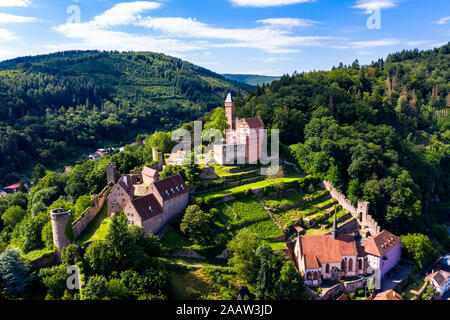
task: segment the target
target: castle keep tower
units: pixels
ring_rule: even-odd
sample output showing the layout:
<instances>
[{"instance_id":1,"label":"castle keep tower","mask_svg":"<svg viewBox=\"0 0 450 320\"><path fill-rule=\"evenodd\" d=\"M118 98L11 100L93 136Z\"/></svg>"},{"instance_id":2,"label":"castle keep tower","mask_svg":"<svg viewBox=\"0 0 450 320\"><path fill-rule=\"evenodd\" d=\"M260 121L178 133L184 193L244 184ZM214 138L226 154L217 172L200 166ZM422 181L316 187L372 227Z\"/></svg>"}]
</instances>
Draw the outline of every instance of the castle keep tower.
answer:
<instances>
[{"instance_id":1,"label":"castle keep tower","mask_svg":"<svg viewBox=\"0 0 450 320\"><path fill-rule=\"evenodd\" d=\"M231 93L229 93L225 101L225 108L226 114L228 121L229 129L231 130L235 130L235 120L234 107L235 105L231 95Z\"/></svg>"},{"instance_id":2,"label":"castle keep tower","mask_svg":"<svg viewBox=\"0 0 450 320\"><path fill-rule=\"evenodd\" d=\"M56 209L51 211L51 217L53 236L53 240L59 254L61 253L62 249L66 247L70 244L70 240L66 237L66 227L71 218L71 211L64 212L63 209Z\"/></svg>"},{"instance_id":3,"label":"castle keep tower","mask_svg":"<svg viewBox=\"0 0 450 320\"><path fill-rule=\"evenodd\" d=\"M106 165L107 182L108 186L110 184L115 184L118 180L118 176L116 164L111 162Z\"/></svg>"}]
</instances>

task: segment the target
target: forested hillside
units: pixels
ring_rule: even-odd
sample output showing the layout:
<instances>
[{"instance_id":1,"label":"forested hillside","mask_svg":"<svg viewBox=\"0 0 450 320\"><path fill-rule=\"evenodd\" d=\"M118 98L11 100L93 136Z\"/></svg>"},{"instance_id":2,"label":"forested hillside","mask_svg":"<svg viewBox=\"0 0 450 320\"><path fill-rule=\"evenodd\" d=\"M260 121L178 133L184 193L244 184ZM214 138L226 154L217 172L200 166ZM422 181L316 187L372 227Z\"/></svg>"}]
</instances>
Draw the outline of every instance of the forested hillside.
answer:
<instances>
[{"instance_id":1,"label":"forested hillside","mask_svg":"<svg viewBox=\"0 0 450 320\"><path fill-rule=\"evenodd\" d=\"M226 93L230 91L236 94L240 91L245 94L254 87L228 80L221 76L210 71L179 59L156 53L129 53L86 51L73 51L41 56L19 58L0 63L0 184L18 181L18 175L37 163L42 163L51 168L60 161L77 155L81 147L101 147L106 141L123 142L126 137L134 138L138 132L160 129L171 129L186 121L198 118L211 109L222 105Z\"/></svg>"},{"instance_id":2,"label":"forested hillside","mask_svg":"<svg viewBox=\"0 0 450 320\"><path fill-rule=\"evenodd\" d=\"M244 74L223 74L224 77L230 80L231 80L243 83L254 86L266 84L270 84L273 81L281 79L279 78L281 77L271 76L258 75Z\"/></svg>"},{"instance_id":3,"label":"forested hillside","mask_svg":"<svg viewBox=\"0 0 450 320\"><path fill-rule=\"evenodd\" d=\"M405 51L391 55L368 66L362 66L356 61L350 66L341 65L327 72L323 71L285 76L269 85L258 86L256 90L245 97L236 100L238 117L260 116L267 127L281 129L280 135L283 143L290 146L291 153L305 171L321 178L330 180L352 200L363 199L371 202L370 210L382 226L397 234L412 232L426 233L445 242L448 237L446 230L432 223L432 218L428 213L432 204L450 202L450 122L448 116L450 105L450 43L440 48L427 51Z\"/></svg>"}]
</instances>

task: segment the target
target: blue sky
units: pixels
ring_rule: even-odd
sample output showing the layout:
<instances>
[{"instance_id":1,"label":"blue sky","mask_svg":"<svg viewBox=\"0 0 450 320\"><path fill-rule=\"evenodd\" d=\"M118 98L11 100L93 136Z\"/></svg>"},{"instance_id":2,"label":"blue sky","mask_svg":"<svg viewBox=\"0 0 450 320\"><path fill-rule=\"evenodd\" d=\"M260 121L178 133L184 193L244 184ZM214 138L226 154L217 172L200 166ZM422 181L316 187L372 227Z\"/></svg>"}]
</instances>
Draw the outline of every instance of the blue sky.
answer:
<instances>
[{"instance_id":1,"label":"blue sky","mask_svg":"<svg viewBox=\"0 0 450 320\"><path fill-rule=\"evenodd\" d=\"M450 1L446 0L255 0L163 0L155 1L95 0L0 0L0 60L21 56L75 49L84 49L148 51L161 52L181 58L220 73L251 73L271 75L314 70L329 69L340 62L348 65L356 59L364 64L402 49L427 49L447 43L450 37Z\"/></svg>"}]
</instances>

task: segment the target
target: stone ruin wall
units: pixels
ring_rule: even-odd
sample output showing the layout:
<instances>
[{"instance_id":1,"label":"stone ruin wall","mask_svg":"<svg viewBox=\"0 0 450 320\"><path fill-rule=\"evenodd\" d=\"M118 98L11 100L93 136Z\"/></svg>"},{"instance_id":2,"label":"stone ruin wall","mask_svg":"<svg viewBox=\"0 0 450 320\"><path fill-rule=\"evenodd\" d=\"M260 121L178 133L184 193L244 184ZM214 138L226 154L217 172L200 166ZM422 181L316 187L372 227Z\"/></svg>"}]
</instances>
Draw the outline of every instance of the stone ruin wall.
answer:
<instances>
[{"instance_id":1,"label":"stone ruin wall","mask_svg":"<svg viewBox=\"0 0 450 320\"><path fill-rule=\"evenodd\" d=\"M352 205L351 201L346 198L346 196L341 193L335 188L333 187L331 182L324 180L323 185L330 193L333 198L337 200L340 205L351 213L353 217L357 219L361 227L361 229L370 232L371 236L380 233L381 229L377 222L375 220L369 213L369 202L362 201L358 201L357 205L356 207Z\"/></svg>"},{"instance_id":2,"label":"stone ruin wall","mask_svg":"<svg viewBox=\"0 0 450 320\"><path fill-rule=\"evenodd\" d=\"M100 194L95 196L92 203L92 206L84 211L81 216L77 220L72 223L72 226L74 233L75 238L78 238L83 232L92 220L95 218L102 208L104 204L110 193L111 188L112 187L108 186L104 188Z\"/></svg>"}]
</instances>

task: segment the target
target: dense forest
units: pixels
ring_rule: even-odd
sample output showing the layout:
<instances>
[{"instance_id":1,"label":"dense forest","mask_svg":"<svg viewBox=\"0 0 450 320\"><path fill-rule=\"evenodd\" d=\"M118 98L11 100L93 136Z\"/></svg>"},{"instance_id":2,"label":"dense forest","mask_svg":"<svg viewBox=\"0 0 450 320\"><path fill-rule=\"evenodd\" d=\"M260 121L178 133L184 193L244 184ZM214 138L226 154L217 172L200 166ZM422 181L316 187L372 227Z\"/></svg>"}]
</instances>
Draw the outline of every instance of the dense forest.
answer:
<instances>
[{"instance_id":1,"label":"dense forest","mask_svg":"<svg viewBox=\"0 0 450 320\"><path fill-rule=\"evenodd\" d=\"M157 129L164 130L171 129L188 120L194 120L213 108L221 105L227 92L252 91L252 86L232 81L210 71L179 59L156 53L130 53L87 51L72 51L40 56L19 58L0 63L0 184L19 182L19 175L39 162L53 169L61 160L76 157L83 148L102 147L106 142L123 143L134 138L138 132L146 132Z\"/></svg>"},{"instance_id":2,"label":"dense forest","mask_svg":"<svg viewBox=\"0 0 450 320\"><path fill-rule=\"evenodd\" d=\"M230 80L231 80L247 84L253 86L261 85L265 84L269 84L274 81L280 79L280 77L278 76L265 76L261 75L243 74L223 74L224 77Z\"/></svg>"},{"instance_id":3,"label":"dense forest","mask_svg":"<svg viewBox=\"0 0 450 320\"><path fill-rule=\"evenodd\" d=\"M429 215L433 208L439 207L448 209L450 180L450 122L448 116L450 105L450 43L440 48L426 51L404 51L390 55L367 66L360 66L357 60L350 66L340 65L329 71L287 75L269 85L258 86L256 90L243 98L236 99L237 115L243 117L259 116L268 128L279 128L282 144L289 145L290 154L300 165L304 171L329 180L355 202L360 198L371 202L370 210L374 217L386 228L395 233L420 232L428 234L448 246L448 235L446 229L431 222L436 218L446 219L445 215Z\"/></svg>"}]
</instances>

